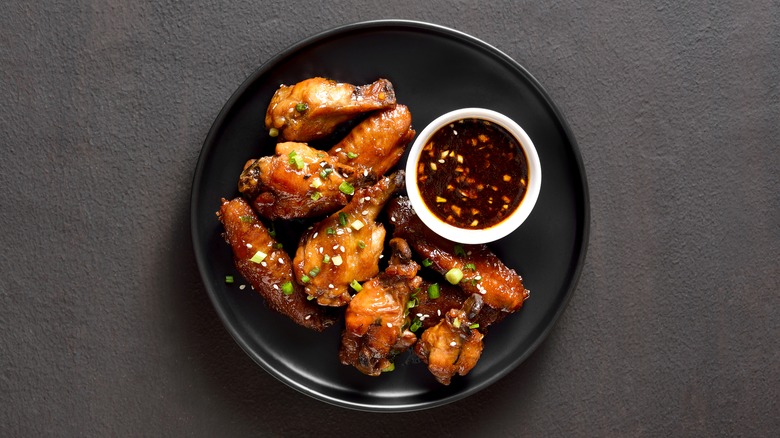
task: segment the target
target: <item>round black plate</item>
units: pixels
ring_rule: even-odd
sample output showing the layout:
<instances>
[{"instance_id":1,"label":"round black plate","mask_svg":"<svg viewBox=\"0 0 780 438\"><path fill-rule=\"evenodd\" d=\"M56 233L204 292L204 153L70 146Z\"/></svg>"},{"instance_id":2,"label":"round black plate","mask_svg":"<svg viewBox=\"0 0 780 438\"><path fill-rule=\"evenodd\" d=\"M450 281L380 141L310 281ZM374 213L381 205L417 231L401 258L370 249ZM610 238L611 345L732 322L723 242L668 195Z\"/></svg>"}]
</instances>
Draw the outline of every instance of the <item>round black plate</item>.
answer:
<instances>
[{"instance_id":1,"label":"round black plate","mask_svg":"<svg viewBox=\"0 0 780 438\"><path fill-rule=\"evenodd\" d=\"M589 225L588 193L581 157L568 125L538 82L526 70L496 48L461 32L425 23L402 21L379 21L343 26L304 40L270 60L244 82L222 109L204 143L195 173L191 198L191 225L197 262L206 288L221 319L240 346L268 372L293 388L313 397L339 406L372 411L407 411L442 405L472 394L500 379L531 354L561 314L576 284L585 255ZM230 249L221 236L222 228L215 216L222 199L237 196L237 178L246 159L272 154L274 142L267 134L262 122L269 100L280 84L291 84L316 75L362 85L384 76L394 84L399 102L409 106L418 132L438 115L460 107L484 107L504 113L521 124L536 144L543 168L543 182L539 200L529 219L513 234L490 245L500 258L521 274L532 295L521 310L492 328L485 338L484 352L477 366L465 377L456 376L448 387L436 382L425 366L408 353L397 360L394 372L371 378L339 363L337 355L341 327L333 327L322 333L306 330L268 309L260 296L249 289L238 289L243 282L234 269ZM225 275L235 275L238 281L231 285L225 284Z\"/></svg>"}]
</instances>

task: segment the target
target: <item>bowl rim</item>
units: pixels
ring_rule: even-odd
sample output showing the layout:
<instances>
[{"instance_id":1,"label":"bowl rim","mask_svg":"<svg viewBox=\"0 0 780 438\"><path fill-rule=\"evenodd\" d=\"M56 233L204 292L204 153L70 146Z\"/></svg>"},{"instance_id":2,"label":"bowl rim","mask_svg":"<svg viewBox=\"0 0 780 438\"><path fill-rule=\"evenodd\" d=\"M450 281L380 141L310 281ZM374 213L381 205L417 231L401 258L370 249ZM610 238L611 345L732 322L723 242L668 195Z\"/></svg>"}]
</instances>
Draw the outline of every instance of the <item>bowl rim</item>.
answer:
<instances>
[{"instance_id":1,"label":"bowl rim","mask_svg":"<svg viewBox=\"0 0 780 438\"><path fill-rule=\"evenodd\" d=\"M542 178L541 165L535 145L524 129L516 122L504 114L490 109L477 107L468 107L450 111L439 116L427 125L416 138L410 149L406 165L406 183L407 193L413 208L425 225L439 235L454 242L466 244L483 244L498 240L508 235L518 228L529 216L535 205L540 193ZM518 140L525 154L528 168L528 185L524 196L519 206L506 218L500 222L487 228L473 229L460 228L447 223L437 217L427 208L417 185L417 163L423 147L434 133L442 127L459 120L472 118L484 120L497 124L505 129Z\"/></svg>"}]
</instances>

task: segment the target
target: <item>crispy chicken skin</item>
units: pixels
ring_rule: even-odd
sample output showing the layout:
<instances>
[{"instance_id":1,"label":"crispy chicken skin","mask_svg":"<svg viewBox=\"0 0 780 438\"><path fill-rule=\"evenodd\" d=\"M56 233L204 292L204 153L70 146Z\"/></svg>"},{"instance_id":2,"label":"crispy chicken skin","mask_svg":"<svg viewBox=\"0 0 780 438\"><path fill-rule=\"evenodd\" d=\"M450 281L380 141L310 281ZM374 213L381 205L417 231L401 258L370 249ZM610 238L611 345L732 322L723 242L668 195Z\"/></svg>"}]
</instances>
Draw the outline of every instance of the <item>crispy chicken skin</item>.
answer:
<instances>
[{"instance_id":1,"label":"crispy chicken skin","mask_svg":"<svg viewBox=\"0 0 780 438\"><path fill-rule=\"evenodd\" d=\"M411 294L419 285L421 279L415 275L420 267L411 258L411 249L403 239L392 239L389 243L393 250L393 255L386 270L362 284L362 290L354 296L347 307L345 314L345 326L339 352L340 361L345 365L352 365L364 374L375 376L379 375L391 366L396 355L406 350L416 342L417 338L408 328L409 324L407 308Z\"/></svg>"},{"instance_id":2,"label":"crispy chicken skin","mask_svg":"<svg viewBox=\"0 0 780 438\"><path fill-rule=\"evenodd\" d=\"M342 209L330 215L306 231L302 237L294 259L293 265L296 278L305 287L306 293L315 298L320 305L329 306L344 306L350 301L350 282L355 281L362 282L378 274L379 270L378 263L383 247L386 234L384 226L376 221L377 216L395 191L403 186L403 172L398 172L388 177L384 177L375 185L357 190L349 203Z\"/></svg>"},{"instance_id":3,"label":"crispy chicken skin","mask_svg":"<svg viewBox=\"0 0 780 438\"><path fill-rule=\"evenodd\" d=\"M275 93L267 109L265 120L266 129L278 129L280 138L284 140L305 142L322 138L330 134L341 124L363 113L393 107L396 103L395 93L392 85L387 79L380 79L370 84L357 86L319 77L304 80L292 86L282 85Z\"/></svg>"},{"instance_id":4,"label":"crispy chicken skin","mask_svg":"<svg viewBox=\"0 0 780 438\"><path fill-rule=\"evenodd\" d=\"M439 382L448 386L455 373L464 376L475 366L481 355L483 347L483 335L477 328L473 328L474 321L482 306L482 297L478 294L474 294L466 300L462 308L449 310L445 317L436 325L424 331L414 349L415 353L427 364L430 371Z\"/></svg>"},{"instance_id":5,"label":"crispy chicken skin","mask_svg":"<svg viewBox=\"0 0 780 438\"><path fill-rule=\"evenodd\" d=\"M296 323L302 326L319 331L333 324L336 320L327 310L308 300L304 291L294 280L290 256L282 249L278 248L276 242L245 200L240 197L229 201L223 199L217 215L225 230L223 236L232 247L235 265L238 271L265 300L270 308L287 316ZM259 251L266 256L260 255L252 260Z\"/></svg>"},{"instance_id":6,"label":"crispy chicken skin","mask_svg":"<svg viewBox=\"0 0 780 438\"><path fill-rule=\"evenodd\" d=\"M248 163L239 178L238 188L244 197L250 200L258 213L265 218L272 219L310 218L330 213L347 204L348 198L338 187L345 181L353 185L360 184L361 178L352 167L340 164L325 152L310 147L304 143L284 142L276 145L275 155L263 157Z\"/></svg>"},{"instance_id":7,"label":"crispy chicken skin","mask_svg":"<svg viewBox=\"0 0 780 438\"><path fill-rule=\"evenodd\" d=\"M330 149L329 154L335 157L340 163L355 167L358 172L368 171L374 179L378 179L397 164L409 144L414 137L415 133L411 126L412 122L411 114L407 107L399 104L392 108L373 113L354 128L350 132L345 138Z\"/></svg>"},{"instance_id":8,"label":"crispy chicken skin","mask_svg":"<svg viewBox=\"0 0 780 438\"><path fill-rule=\"evenodd\" d=\"M432 261L432 268L443 274L454 268L460 269L464 275L458 286L469 294L476 293L482 295L485 304L495 309L507 312L513 312L521 308L524 301L530 294L523 284L522 278L512 269L508 268L486 245L459 245L436 234L426 227L414 212L407 197L398 197L388 204L388 214L394 227L393 237L405 238L419 255Z\"/></svg>"}]
</instances>

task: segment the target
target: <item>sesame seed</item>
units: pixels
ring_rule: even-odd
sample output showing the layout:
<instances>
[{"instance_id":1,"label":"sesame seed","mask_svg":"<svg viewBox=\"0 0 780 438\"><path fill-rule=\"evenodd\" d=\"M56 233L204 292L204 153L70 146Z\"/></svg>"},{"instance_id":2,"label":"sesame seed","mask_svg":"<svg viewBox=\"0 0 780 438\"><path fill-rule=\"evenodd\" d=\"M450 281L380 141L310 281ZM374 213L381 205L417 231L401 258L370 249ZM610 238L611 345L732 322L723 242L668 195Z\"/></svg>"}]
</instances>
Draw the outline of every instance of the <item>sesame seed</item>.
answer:
<instances>
[{"instance_id":1,"label":"sesame seed","mask_svg":"<svg viewBox=\"0 0 780 438\"><path fill-rule=\"evenodd\" d=\"M264 267L267 267L267 263L264 261L262 263L261 261L261 265Z\"/></svg>"},{"instance_id":2,"label":"sesame seed","mask_svg":"<svg viewBox=\"0 0 780 438\"><path fill-rule=\"evenodd\" d=\"M247 243L246 246L248 248L252 248L252 244L251 243Z\"/></svg>"},{"instance_id":3,"label":"sesame seed","mask_svg":"<svg viewBox=\"0 0 780 438\"><path fill-rule=\"evenodd\" d=\"M333 289L334 289L334 285L332 284L330 284L329 283L328 288Z\"/></svg>"},{"instance_id":4,"label":"sesame seed","mask_svg":"<svg viewBox=\"0 0 780 438\"><path fill-rule=\"evenodd\" d=\"M422 313L417 313L416 316L418 317L422 317Z\"/></svg>"},{"instance_id":5,"label":"sesame seed","mask_svg":"<svg viewBox=\"0 0 780 438\"><path fill-rule=\"evenodd\" d=\"M317 238L318 234L318 232L315 232L313 236L313 238Z\"/></svg>"},{"instance_id":6,"label":"sesame seed","mask_svg":"<svg viewBox=\"0 0 780 438\"><path fill-rule=\"evenodd\" d=\"M246 287L247 286L243 284L239 286L240 291L241 290L244 290Z\"/></svg>"},{"instance_id":7,"label":"sesame seed","mask_svg":"<svg viewBox=\"0 0 780 438\"><path fill-rule=\"evenodd\" d=\"M323 247L319 247L318 251L321 255L323 252Z\"/></svg>"},{"instance_id":8,"label":"sesame seed","mask_svg":"<svg viewBox=\"0 0 780 438\"><path fill-rule=\"evenodd\" d=\"M337 153L339 152L343 149L342 148L338 148L333 151Z\"/></svg>"},{"instance_id":9,"label":"sesame seed","mask_svg":"<svg viewBox=\"0 0 780 438\"><path fill-rule=\"evenodd\" d=\"M382 254L381 254L379 255L379 259L381 259L385 256Z\"/></svg>"},{"instance_id":10,"label":"sesame seed","mask_svg":"<svg viewBox=\"0 0 780 438\"><path fill-rule=\"evenodd\" d=\"M392 324L389 322L387 322L386 325L388 328L392 328Z\"/></svg>"},{"instance_id":11,"label":"sesame seed","mask_svg":"<svg viewBox=\"0 0 780 438\"><path fill-rule=\"evenodd\" d=\"M371 197L370 199L370 196L367 196L363 199L366 201L370 201Z\"/></svg>"},{"instance_id":12,"label":"sesame seed","mask_svg":"<svg viewBox=\"0 0 780 438\"><path fill-rule=\"evenodd\" d=\"M344 246L340 246L340 248L339 248L342 253L346 252L345 251L345 247Z\"/></svg>"},{"instance_id":13,"label":"sesame seed","mask_svg":"<svg viewBox=\"0 0 780 438\"><path fill-rule=\"evenodd\" d=\"M273 289L278 290L279 290L279 288L277 284L273 284Z\"/></svg>"},{"instance_id":14,"label":"sesame seed","mask_svg":"<svg viewBox=\"0 0 780 438\"><path fill-rule=\"evenodd\" d=\"M310 314L309 314L305 316L305 320L309 320L310 319L312 315Z\"/></svg>"},{"instance_id":15,"label":"sesame seed","mask_svg":"<svg viewBox=\"0 0 780 438\"><path fill-rule=\"evenodd\" d=\"M450 343L450 346L455 347L457 344L457 342L453 341Z\"/></svg>"},{"instance_id":16,"label":"sesame seed","mask_svg":"<svg viewBox=\"0 0 780 438\"><path fill-rule=\"evenodd\" d=\"M441 310L439 309L437 309L437 316L441 316Z\"/></svg>"},{"instance_id":17,"label":"sesame seed","mask_svg":"<svg viewBox=\"0 0 780 438\"><path fill-rule=\"evenodd\" d=\"M369 210L364 210L362 213L363 216L367 216L369 212L367 211Z\"/></svg>"},{"instance_id":18,"label":"sesame seed","mask_svg":"<svg viewBox=\"0 0 780 438\"><path fill-rule=\"evenodd\" d=\"M337 250L339 247L339 245L337 244L332 247L333 250Z\"/></svg>"},{"instance_id":19,"label":"sesame seed","mask_svg":"<svg viewBox=\"0 0 780 438\"><path fill-rule=\"evenodd\" d=\"M284 262L284 260L280 257L276 260L281 264L285 263Z\"/></svg>"}]
</instances>

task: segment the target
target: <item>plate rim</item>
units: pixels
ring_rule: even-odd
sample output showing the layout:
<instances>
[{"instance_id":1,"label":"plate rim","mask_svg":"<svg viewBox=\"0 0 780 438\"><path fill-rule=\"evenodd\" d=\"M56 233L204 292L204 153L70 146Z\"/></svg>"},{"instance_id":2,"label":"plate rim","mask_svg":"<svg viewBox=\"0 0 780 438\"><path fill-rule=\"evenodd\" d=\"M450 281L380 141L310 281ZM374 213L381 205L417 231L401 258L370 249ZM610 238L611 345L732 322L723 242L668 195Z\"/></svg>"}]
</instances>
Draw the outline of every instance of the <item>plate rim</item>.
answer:
<instances>
[{"instance_id":1,"label":"plate rim","mask_svg":"<svg viewBox=\"0 0 780 438\"><path fill-rule=\"evenodd\" d=\"M523 66L498 48L474 36L450 27L422 21L399 19L382 19L356 22L337 26L321 31L290 45L264 62L251 73L231 95L219 111L202 144L193 176L190 195L190 232L200 279L222 324L242 350L266 372L286 385L305 395L332 405L365 412L408 412L439 407L468 397L490 386L518 367L544 342L566 308L579 282L586 258L590 234L590 202L589 189L582 154L567 120L539 81ZM443 37L454 38L487 51L518 71L527 79L553 114L567 141L579 173L579 184L582 189L581 199L578 195L576 200L582 203L582 235L570 283L559 305L536 338L525 351L496 373L465 390L434 400L392 405L350 401L328 395L313 389L280 372L252 349L246 339L233 325L226 310L220 306L215 292L206 281L209 263L201 248L197 213L199 204L197 196L200 191L202 176L206 164L205 155L209 154L218 131L239 100L249 87L281 61L302 49L332 37L364 30L388 30L393 28L430 32Z\"/></svg>"}]
</instances>

